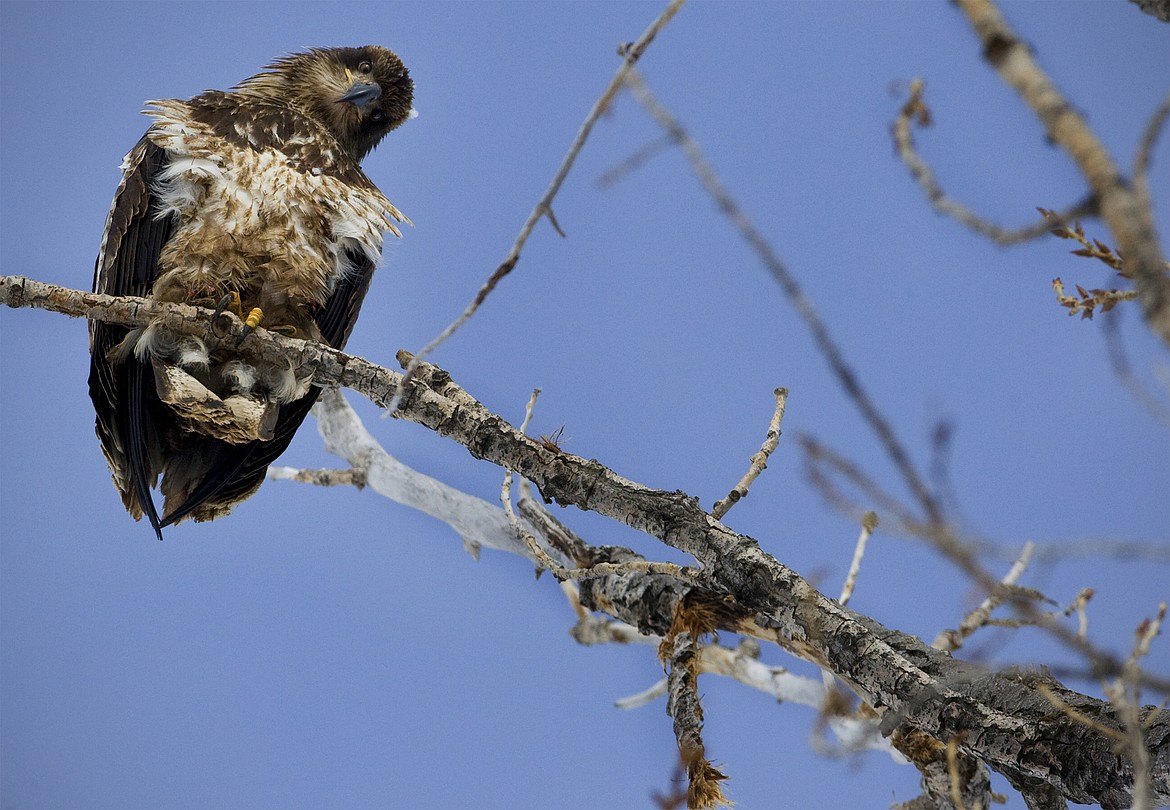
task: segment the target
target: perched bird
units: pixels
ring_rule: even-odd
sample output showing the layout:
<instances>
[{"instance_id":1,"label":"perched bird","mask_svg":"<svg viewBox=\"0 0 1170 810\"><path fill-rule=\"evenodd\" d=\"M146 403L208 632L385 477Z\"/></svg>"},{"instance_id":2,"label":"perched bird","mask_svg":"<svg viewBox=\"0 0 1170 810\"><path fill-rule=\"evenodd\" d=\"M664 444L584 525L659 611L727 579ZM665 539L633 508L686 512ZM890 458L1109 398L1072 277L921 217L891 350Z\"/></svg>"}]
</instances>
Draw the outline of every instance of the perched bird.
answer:
<instances>
[{"instance_id":1,"label":"perched bird","mask_svg":"<svg viewBox=\"0 0 1170 810\"><path fill-rule=\"evenodd\" d=\"M394 223L407 221L362 171L360 162L388 133L413 116L413 83L402 61L385 47L315 49L281 58L228 92L208 91L191 99L148 102L154 123L122 163L124 173L107 220L94 278L94 292L230 309L247 323L342 349L351 332L381 253L384 230L401 236ZM162 527L190 518L204 522L224 515L259 488L268 466L283 452L318 396L306 372L257 362L234 350L152 325L137 329L91 321L89 390L96 412L96 430L124 506L136 520L146 515L160 540ZM150 492L158 485L164 498L161 517Z\"/></svg>"}]
</instances>

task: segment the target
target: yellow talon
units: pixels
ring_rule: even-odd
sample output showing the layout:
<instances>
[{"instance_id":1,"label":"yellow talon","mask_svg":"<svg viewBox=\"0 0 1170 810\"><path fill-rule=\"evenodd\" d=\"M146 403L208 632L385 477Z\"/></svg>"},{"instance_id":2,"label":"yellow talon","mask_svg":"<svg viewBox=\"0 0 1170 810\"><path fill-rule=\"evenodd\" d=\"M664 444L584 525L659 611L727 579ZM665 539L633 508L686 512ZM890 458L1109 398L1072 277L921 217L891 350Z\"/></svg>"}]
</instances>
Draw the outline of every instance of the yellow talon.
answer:
<instances>
[{"instance_id":1,"label":"yellow talon","mask_svg":"<svg viewBox=\"0 0 1170 810\"><path fill-rule=\"evenodd\" d=\"M263 319L263 313L262 309L258 307L253 307L244 321L248 331L252 331L259 326ZM237 294L235 294L237 302L239 299Z\"/></svg>"},{"instance_id":2,"label":"yellow talon","mask_svg":"<svg viewBox=\"0 0 1170 810\"><path fill-rule=\"evenodd\" d=\"M262 309L258 307L254 307L249 312L246 318L244 318L244 327L240 336L237 342L238 345L259 326L263 318L263 313Z\"/></svg>"}]
</instances>

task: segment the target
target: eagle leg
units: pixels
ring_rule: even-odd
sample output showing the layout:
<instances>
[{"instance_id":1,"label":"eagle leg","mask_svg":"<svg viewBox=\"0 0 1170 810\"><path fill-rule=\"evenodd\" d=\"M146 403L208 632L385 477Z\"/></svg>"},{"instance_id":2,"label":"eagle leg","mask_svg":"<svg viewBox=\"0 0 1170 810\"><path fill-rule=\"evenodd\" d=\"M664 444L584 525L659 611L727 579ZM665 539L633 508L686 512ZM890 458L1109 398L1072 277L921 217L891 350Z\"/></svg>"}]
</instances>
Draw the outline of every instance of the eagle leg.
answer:
<instances>
[{"instance_id":1,"label":"eagle leg","mask_svg":"<svg viewBox=\"0 0 1170 810\"><path fill-rule=\"evenodd\" d=\"M220 317L228 311L244 322L244 328L237 345L262 323L264 315L263 310L259 307L253 307L245 317L243 313L243 305L239 292L233 290L220 299L214 311L212 322L214 334L218 337L222 337L217 327Z\"/></svg>"},{"instance_id":2,"label":"eagle leg","mask_svg":"<svg viewBox=\"0 0 1170 810\"><path fill-rule=\"evenodd\" d=\"M253 307L244 320L244 329L236 345L238 345L262 323L264 315L262 309L258 307Z\"/></svg>"}]
</instances>

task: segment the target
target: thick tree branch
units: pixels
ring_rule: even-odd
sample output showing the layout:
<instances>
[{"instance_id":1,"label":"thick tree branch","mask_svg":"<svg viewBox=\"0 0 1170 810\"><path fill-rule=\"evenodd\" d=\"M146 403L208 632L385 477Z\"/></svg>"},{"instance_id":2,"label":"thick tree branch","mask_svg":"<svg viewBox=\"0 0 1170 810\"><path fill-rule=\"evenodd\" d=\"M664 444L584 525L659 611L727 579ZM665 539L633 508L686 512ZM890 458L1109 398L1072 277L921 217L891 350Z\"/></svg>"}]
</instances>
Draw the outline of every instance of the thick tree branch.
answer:
<instances>
[{"instance_id":1,"label":"thick tree branch","mask_svg":"<svg viewBox=\"0 0 1170 810\"><path fill-rule=\"evenodd\" d=\"M685 493L654 490L621 477L599 463L543 446L486 409L438 368L422 363L395 417L421 424L464 445L474 455L529 478L547 500L607 515L691 555L702 564L696 588L657 572L622 572L582 582L581 602L591 608L603 602L605 611L645 632L666 635L680 599L690 593L708 593L715 627L771 641L837 675L876 710L885 733L912 728L941 741L959 740L960 753L983 760L1027 796L1054 792L1069 800L1118 808L1132 801L1133 766L1113 751L1114 740L1097 728L1123 729L1117 710L1108 703L1070 691L1043 675L993 673L935 650L916 638L890 629L825 597L789 568L761 550L756 540L728 529ZM175 331L209 337L210 310L79 292L18 277L1 277L0 300L11 307L30 306L125 324L158 322ZM317 385L350 387L381 405L390 401L403 375L320 345L260 331L245 338L240 347L256 356L312 368ZM1170 802L1170 712L1141 709L1154 801ZM1036 687L1042 684L1068 706L1096 719L1094 728L1056 711ZM241 326L233 322L226 331L230 341L238 338Z\"/></svg>"}]
</instances>

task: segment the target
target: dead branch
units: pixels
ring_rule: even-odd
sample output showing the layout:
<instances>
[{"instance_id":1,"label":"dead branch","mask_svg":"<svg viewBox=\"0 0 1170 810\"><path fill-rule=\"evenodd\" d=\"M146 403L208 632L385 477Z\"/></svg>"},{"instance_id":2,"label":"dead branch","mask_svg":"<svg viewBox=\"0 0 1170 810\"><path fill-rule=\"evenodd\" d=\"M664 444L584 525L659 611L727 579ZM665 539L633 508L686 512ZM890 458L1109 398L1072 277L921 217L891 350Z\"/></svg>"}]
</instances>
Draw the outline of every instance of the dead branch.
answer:
<instances>
[{"instance_id":1,"label":"dead branch","mask_svg":"<svg viewBox=\"0 0 1170 810\"><path fill-rule=\"evenodd\" d=\"M998 588L988 595L982 603L965 617L956 630L947 630L940 633L931 645L937 649L952 652L959 649L967 638L977 630L989 623L992 612L1006 600L1008 589L1016 583L1025 571L1031 559L1035 547L1034 543L1028 542L1015 562L1001 581L1002 588Z\"/></svg>"},{"instance_id":2,"label":"dead branch","mask_svg":"<svg viewBox=\"0 0 1170 810\"><path fill-rule=\"evenodd\" d=\"M879 521L876 513L867 510L862 518L862 528L858 538L848 572L838 601L844 606L848 604L853 592L868 542L872 534L877 527Z\"/></svg>"},{"instance_id":3,"label":"dead branch","mask_svg":"<svg viewBox=\"0 0 1170 810\"><path fill-rule=\"evenodd\" d=\"M712 765L706 756L702 735L703 713L697 688L700 648L697 631L688 628L687 608L680 602L676 616L676 626L662 643L660 653L668 665L667 690L668 701L667 712L671 717L681 760L686 769L688 780L687 805L692 810L703 810L729 804L720 784L727 776Z\"/></svg>"},{"instance_id":4,"label":"dead branch","mask_svg":"<svg viewBox=\"0 0 1170 810\"><path fill-rule=\"evenodd\" d=\"M1124 727L1113 705L1075 692L1036 675L991 672L932 649L920 639L892 630L825 597L794 572L763 551L754 539L729 530L684 493L654 490L623 478L597 461L547 449L477 402L442 370L423 362L395 416L424 426L465 446L471 454L530 479L546 500L597 512L648 534L694 557L702 566L691 583L661 572L620 570L581 582L581 605L602 610L643 632L665 636L673 624L680 599L701 600L706 610L704 628L742 633L777 645L832 672L875 709L883 734L909 728L941 741L959 738L961 751L998 771L1026 796L1050 790L1072 801L1122 807L1133 794L1133 766L1114 758L1111 737L1055 711L1036 687L1041 681L1065 703L1115 731ZM11 307L31 306L130 325L156 321L176 332L209 337L211 310L90 294L16 277L0 277L0 300ZM242 350L270 361L291 362L311 371L318 385L350 387L381 405L389 401L403 376L343 352L258 329L239 345ZM1170 711L1142 709L1143 734L1150 758L1151 793L1155 801L1170 802ZM614 550L600 549L590 564L626 562ZM1158 678L1144 677L1142 683L1170 691ZM227 339L237 340L242 327L232 323Z\"/></svg>"},{"instance_id":5,"label":"dead branch","mask_svg":"<svg viewBox=\"0 0 1170 810\"><path fill-rule=\"evenodd\" d=\"M1049 218L1015 229L1007 229L976 214L961 203L945 194L930 166L916 150L913 135L913 124L924 128L932 125L932 116L924 98L925 82L919 77L910 82L910 96L895 119L892 130L895 145L899 156L923 191L927 199L939 214L953 218L971 230L984 236L1001 245L1017 244L1044 236L1051 227ZM1096 210L1092 198L1077 203L1061 214L1052 214L1061 222L1090 215Z\"/></svg>"},{"instance_id":6,"label":"dead branch","mask_svg":"<svg viewBox=\"0 0 1170 810\"><path fill-rule=\"evenodd\" d=\"M361 469L352 467L348 469L301 469L273 466L268 469L266 477L270 480L288 480L320 486L353 486L360 490L366 486L366 472Z\"/></svg>"},{"instance_id":7,"label":"dead branch","mask_svg":"<svg viewBox=\"0 0 1170 810\"><path fill-rule=\"evenodd\" d=\"M718 207L729 219L775 279L804 322L837 379L880 442L931 523L940 524L945 521L942 506L926 484L892 427L863 387L858 375L847 363L842 352L812 303L802 290L795 276L779 258L770 244L726 189L704 156L699 146L675 117L654 98L638 72L631 70L626 82L634 96L683 151L697 176Z\"/></svg>"},{"instance_id":8,"label":"dead branch","mask_svg":"<svg viewBox=\"0 0 1170 810\"><path fill-rule=\"evenodd\" d=\"M544 195L538 202L522 227L508 255L488 278L463 313L417 354L418 361L424 359L457 331L465 322L471 318L504 277L510 273L518 263L523 247L541 218L547 217L558 234L565 236L553 214L552 201L556 196L597 121L607 109L636 63L661 30L678 12L686 0L670 0L669 4L634 43L629 43L618 50L623 62L608 86L590 110ZM391 410L397 409L399 399L406 393L404 389L396 392L390 404ZM406 369L403 379L404 386L411 379L416 369L414 364Z\"/></svg>"},{"instance_id":9,"label":"dead branch","mask_svg":"<svg viewBox=\"0 0 1170 810\"><path fill-rule=\"evenodd\" d=\"M788 394L786 388L777 388L774 392L776 399L776 407L763 443L759 451L751 457L749 469L727 496L716 503L712 510L713 517L720 519L740 500L747 495L751 485L766 468L768 459L777 446L781 433L780 429Z\"/></svg>"}]
</instances>

